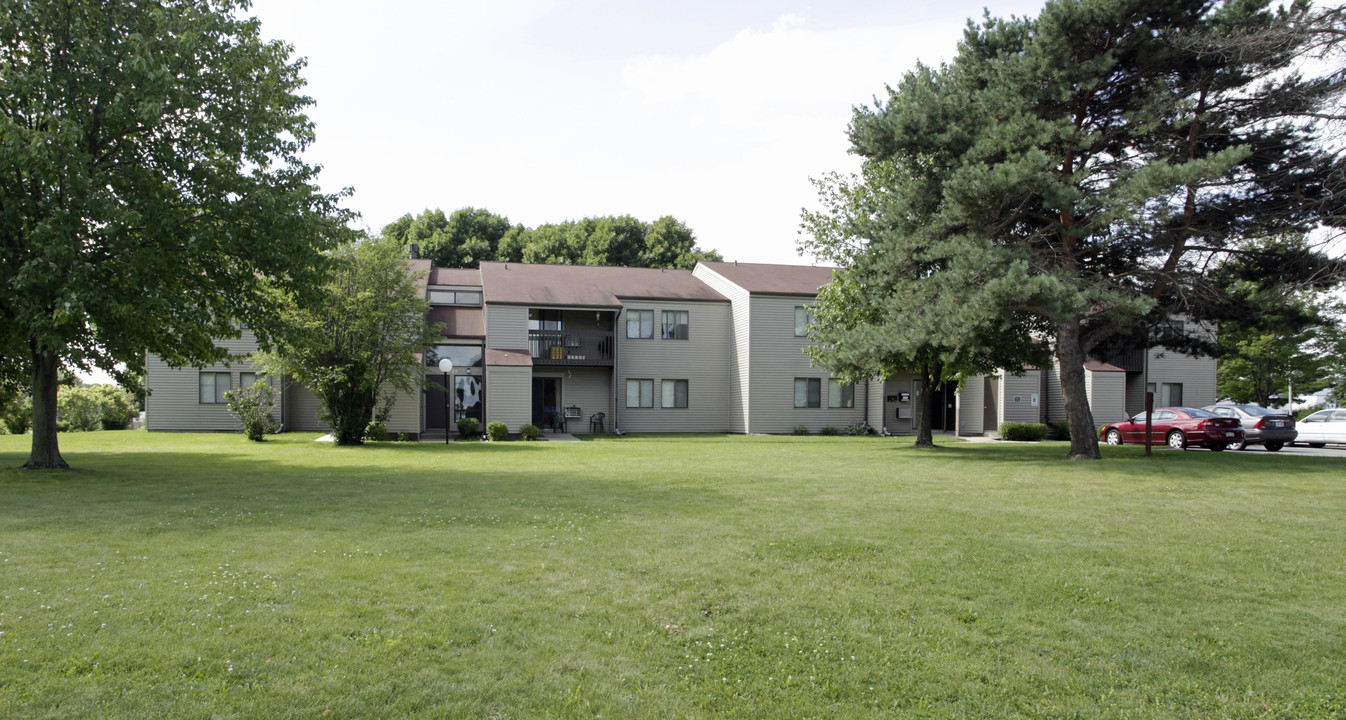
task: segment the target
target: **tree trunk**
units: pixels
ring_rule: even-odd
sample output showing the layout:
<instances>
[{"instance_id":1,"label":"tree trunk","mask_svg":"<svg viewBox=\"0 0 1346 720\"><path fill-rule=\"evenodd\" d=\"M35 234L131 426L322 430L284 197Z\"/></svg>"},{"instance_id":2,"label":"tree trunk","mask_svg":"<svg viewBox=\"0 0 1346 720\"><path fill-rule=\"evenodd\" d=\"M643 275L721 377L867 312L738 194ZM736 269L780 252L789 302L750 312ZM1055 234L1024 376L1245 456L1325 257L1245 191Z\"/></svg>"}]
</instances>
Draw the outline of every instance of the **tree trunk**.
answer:
<instances>
[{"instance_id":1,"label":"tree trunk","mask_svg":"<svg viewBox=\"0 0 1346 720\"><path fill-rule=\"evenodd\" d=\"M1096 460L1101 458L1096 430L1087 397L1084 364L1085 359L1080 340L1080 323L1077 315L1057 325L1056 354L1061 384L1061 390L1070 430L1071 446L1067 459L1077 460L1084 459Z\"/></svg>"},{"instance_id":2,"label":"tree trunk","mask_svg":"<svg viewBox=\"0 0 1346 720\"><path fill-rule=\"evenodd\" d=\"M922 387L921 391L914 400L913 418L916 434L915 448L935 448L930 419L930 410L934 394L933 372L929 362L921 364L920 376Z\"/></svg>"},{"instance_id":3,"label":"tree trunk","mask_svg":"<svg viewBox=\"0 0 1346 720\"><path fill-rule=\"evenodd\" d=\"M32 368L32 403L33 407L31 456L22 469L70 469L59 452L56 426L59 359L54 352L40 352L34 345Z\"/></svg>"}]
</instances>

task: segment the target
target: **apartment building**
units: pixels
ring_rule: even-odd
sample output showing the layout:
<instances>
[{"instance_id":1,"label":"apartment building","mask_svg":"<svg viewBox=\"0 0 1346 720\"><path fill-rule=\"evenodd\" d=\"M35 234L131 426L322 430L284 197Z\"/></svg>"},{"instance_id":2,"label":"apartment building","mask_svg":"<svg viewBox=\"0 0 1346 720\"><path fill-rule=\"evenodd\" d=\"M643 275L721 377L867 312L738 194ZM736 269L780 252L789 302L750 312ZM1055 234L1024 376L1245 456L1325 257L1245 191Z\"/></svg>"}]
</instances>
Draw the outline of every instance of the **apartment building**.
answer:
<instances>
[{"instance_id":1,"label":"apartment building","mask_svg":"<svg viewBox=\"0 0 1346 720\"><path fill-rule=\"evenodd\" d=\"M426 260L411 260L431 307L427 320L444 325L443 339L420 356L425 369L421 390L398 397L387 426L391 434L440 435L466 416L505 423L513 433L526 424L572 431L786 433L802 426L812 432L865 420L873 427L898 435L914 433L913 412L922 389L919 378L905 375L848 386L809 364L803 352L816 294L831 278L831 268L706 261L686 270L486 262L478 269L433 268ZM152 355L147 360L147 427L152 431L233 431L239 426L223 405L224 390L267 381L277 392L276 418L287 430L325 432L315 396L300 385L263 375L247 364L173 370ZM933 428L962 435L994 433L1003 421L1037 422L1064 419L1059 377L1053 370L1027 369L965 379L961 391L953 384L934 388ZM1148 385L1175 405L1214 403L1214 360L1177 355L1160 348L1130 353L1113 364L1092 360L1085 366L1090 402L1099 423L1135 413ZM256 340L248 332L224 345L236 355L256 349ZM439 372L440 358L453 361L451 375Z\"/></svg>"}]
</instances>

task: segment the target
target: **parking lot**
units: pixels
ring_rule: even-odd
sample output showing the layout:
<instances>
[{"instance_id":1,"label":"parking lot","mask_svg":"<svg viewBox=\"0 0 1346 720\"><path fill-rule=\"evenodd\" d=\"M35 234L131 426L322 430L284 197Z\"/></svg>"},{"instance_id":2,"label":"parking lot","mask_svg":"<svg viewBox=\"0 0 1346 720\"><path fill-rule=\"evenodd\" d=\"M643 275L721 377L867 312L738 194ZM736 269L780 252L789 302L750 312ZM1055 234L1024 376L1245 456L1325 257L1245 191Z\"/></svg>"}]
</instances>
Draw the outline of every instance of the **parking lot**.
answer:
<instances>
[{"instance_id":1,"label":"parking lot","mask_svg":"<svg viewBox=\"0 0 1346 720\"><path fill-rule=\"evenodd\" d=\"M1278 455L1291 455L1346 458L1346 446L1340 445L1328 445L1323 448L1310 448L1304 445L1290 445L1275 453L1267 452L1261 445L1255 445L1241 451L1237 451L1238 454L1273 456Z\"/></svg>"}]
</instances>

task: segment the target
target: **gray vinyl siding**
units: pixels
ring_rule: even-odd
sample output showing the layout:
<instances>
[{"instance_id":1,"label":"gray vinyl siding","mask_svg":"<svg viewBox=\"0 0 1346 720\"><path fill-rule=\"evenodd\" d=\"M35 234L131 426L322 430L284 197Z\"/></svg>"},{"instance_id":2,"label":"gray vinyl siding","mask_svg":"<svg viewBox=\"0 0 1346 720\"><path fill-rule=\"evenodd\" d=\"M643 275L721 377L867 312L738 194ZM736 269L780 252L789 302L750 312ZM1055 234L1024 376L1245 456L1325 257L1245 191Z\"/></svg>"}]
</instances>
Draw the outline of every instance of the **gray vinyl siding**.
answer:
<instances>
[{"instance_id":1,"label":"gray vinyl siding","mask_svg":"<svg viewBox=\"0 0 1346 720\"><path fill-rule=\"evenodd\" d=\"M486 348L498 349L527 350L529 346L528 339L528 308L523 306L505 305L489 305L485 306L485 315L487 342Z\"/></svg>"},{"instance_id":2,"label":"gray vinyl siding","mask_svg":"<svg viewBox=\"0 0 1346 720\"><path fill-rule=\"evenodd\" d=\"M146 405L146 428L151 431L241 431L241 425L224 404L203 404L199 402L200 372L228 372L230 376L230 389L240 388L240 374L244 372L260 372L259 368L245 361L211 365L204 368L171 368L155 354L146 354L146 387L150 392ZM216 345L234 354L242 355L256 351L258 347L255 337L250 331L244 330L240 338L217 340ZM278 423L283 418L283 400L279 379L267 378L275 394L276 406L272 414Z\"/></svg>"},{"instance_id":3,"label":"gray vinyl siding","mask_svg":"<svg viewBox=\"0 0 1346 720\"><path fill-rule=\"evenodd\" d=\"M886 428L889 433L895 435L910 435L915 433L913 416L915 406L914 399L913 376L909 374L900 374L886 381L882 388L883 395L878 398L884 407L882 424L875 424L875 428ZM888 397L900 397L901 392L910 395L907 401L887 401ZM902 409L903 418L897 418L899 408Z\"/></svg>"},{"instance_id":4,"label":"gray vinyl siding","mask_svg":"<svg viewBox=\"0 0 1346 720\"><path fill-rule=\"evenodd\" d=\"M1000 422L1017 422L1034 423L1041 422L1041 397L1037 406L1032 403L1032 396L1041 393L1041 373L1037 370L1028 370L1020 377L1007 372L1002 375L999 409ZM1017 396L1019 401L1014 401Z\"/></svg>"},{"instance_id":5,"label":"gray vinyl siding","mask_svg":"<svg viewBox=\"0 0 1346 720\"><path fill-rule=\"evenodd\" d=\"M1215 377L1216 371L1214 358L1203 356L1194 357L1160 347L1152 349L1147 353L1147 382L1156 384L1163 383L1183 383L1183 404L1190 407L1198 407L1216 403ZM1156 394L1156 405L1160 402L1158 394Z\"/></svg>"},{"instance_id":6,"label":"gray vinyl siding","mask_svg":"<svg viewBox=\"0 0 1346 720\"><path fill-rule=\"evenodd\" d=\"M531 380L533 368L526 366L487 366L486 371L486 422L500 421L506 423L511 433L518 433L522 425L531 423Z\"/></svg>"},{"instance_id":7,"label":"gray vinyl siding","mask_svg":"<svg viewBox=\"0 0 1346 720\"><path fill-rule=\"evenodd\" d=\"M387 431L394 434L398 433L419 434L422 429L422 418L421 401L423 393L418 384L417 389L410 393L401 392L390 386L386 386L383 391L386 394L392 394L396 398L386 425Z\"/></svg>"},{"instance_id":8,"label":"gray vinyl siding","mask_svg":"<svg viewBox=\"0 0 1346 720\"><path fill-rule=\"evenodd\" d=\"M618 324L618 371L615 402L615 420L609 415L608 430L618 427L626 432L727 432L729 428L729 375L726 371L730 361L730 308L727 302L654 301L633 300L626 303ZM627 339L625 329L626 313L634 310L654 310L655 336L649 339ZM688 340L664 340L660 336L661 313L665 310L688 312ZM626 379L653 379L653 408L626 408ZM660 388L662 379L688 380L688 408L661 408Z\"/></svg>"},{"instance_id":9,"label":"gray vinyl siding","mask_svg":"<svg viewBox=\"0 0 1346 720\"><path fill-rule=\"evenodd\" d=\"M1042 401L1044 410L1043 422L1051 422L1067 419L1058 365L1054 364L1043 373L1044 379L1042 384L1044 396Z\"/></svg>"},{"instance_id":10,"label":"gray vinyl siding","mask_svg":"<svg viewBox=\"0 0 1346 720\"><path fill-rule=\"evenodd\" d=\"M1144 372L1126 372L1125 389L1126 396L1125 409L1128 417L1141 413L1145 408L1146 381Z\"/></svg>"},{"instance_id":11,"label":"gray vinyl siding","mask_svg":"<svg viewBox=\"0 0 1346 720\"><path fill-rule=\"evenodd\" d=\"M1100 425L1124 420L1128 417L1125 404L1125 372L1103 371L1098 372L1086 371L1086 381L1091 411L1095 425Z\"/></svg>"},{"instance_id":12,"label":"gray vinyl siding","mask_svg":"<svg viewBox=\"0 0 1346 720\"><path fill-rule=\"evenodd\" d=\"M321 408L321 402L308 388L297 382L289 381L286 385L286 431L327 433L331 431L328 425L319 419L318 414Z\"/></svg>"},{"instance_id":13,"label":"gray vinyl siding","mask_svg":"<svg viewBox=\"0 0 1346 720\"><path fill-rule=\"evenodd\" d=\"M751 297L747 291L703 265L697 265L692 274L731 301L731 331L729 336L728 399L728 431L738 433L748 433L750 425L750 360L751 336L750 329Z\"/></svg>"},{"instance_id":14,"label":"gray vinyl siding","mask_svg":"<svg viewBox=\"0 0 1346 720\"><path fill-rule=\"evenodd\" d=\"M568 419L567 430L572 433L587 433L590 428L590 418L597 412L605 413L605 430L611 431L613 413L610 369L601 367L586 367L558 368L549 367L545 368L534 368L532 378L552 377L561 379L561 403L563 407L576 406L580 407L580 417Z\"/></svg>"},{"instance_id":15,"label":"gray vinyl siding","mask_svg":"<svg viewBox=\"0 0 1346 720\"><path fill-rule=\"evenodd\" d=\"M843 428L864 416L865 382L857 385L855 391L855 408L828 408L829 374L826 370L811 367L802 349L812 343L808 338L794 336L794 315L796 306L813 306L813 296L783 296L751 295L750 312L749 384L751 389L748 418L750 433L782 434L791 432L795 426L802 426L815 433L826 427ZM818 378L821 386L821 408L794 408L794 382L796 378Z\"/></svg>"},{"instance_id":16,"label":"gray vinyl siding","mask_svg":"<svg viewBox=\"0 0 1346 720\"><path fill-rule=\"evenodd\" d=\"M957 418L958 422L957 434L964 436L976 436L983 435L987 430L984 426L984 398L985 376L977 375L965 379L962 389L958 396Z\"/></svg>"},{"instance_id":17,"label":"gray vinyl siding","mask_svg":"<svg viewBox=\"0 0 1346 720\"><path fill-rule=\"evenodd\" d=\"M876 432L881 431L884 421L884 401L883 382L877 379L868 381L864 386L863 397L865 401L863 405L866 421ZM861 405L861 392L857 387L857 405Z\"/></svg>"}]
</instances>

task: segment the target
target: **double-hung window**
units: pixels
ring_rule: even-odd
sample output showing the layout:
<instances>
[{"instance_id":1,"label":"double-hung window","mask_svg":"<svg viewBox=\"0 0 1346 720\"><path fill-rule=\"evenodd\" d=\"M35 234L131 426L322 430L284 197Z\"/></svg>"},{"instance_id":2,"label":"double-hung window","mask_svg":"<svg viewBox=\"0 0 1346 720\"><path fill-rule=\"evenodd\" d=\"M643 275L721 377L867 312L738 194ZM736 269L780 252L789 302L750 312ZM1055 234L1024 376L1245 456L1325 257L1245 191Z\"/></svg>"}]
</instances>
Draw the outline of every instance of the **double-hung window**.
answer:
<instances>
[{"instance_id":1,"label":"double-hung window","mask_svg":"<svg viewBox=\"0 0 1346 720\"><path fill-rule=\"evenodd\" d=\"M851 408L855 407L855 386L844 384L835 379L829 379L829 393L828 408Z\"/></svg>"},{"instance_id":2,"label":"double-hung window","mask_svg":"<svg viewBox=\"0 0 1346 720\"><path fill-rule=\"evenodd\" d=\"M809 328L813 321L813 315L812 308L805 306L795 306L795 322L794 335L797 337L807 337Z\"/></svg>"},{"instance_id":3,"label":"double-hung window","mask_svg":"<svg viewBox=\"0 0 1346 720\"><path fill-rule=\"evenodd\" d=\"M230 372L200 372L199 377L199 404L226 404L225 393L230 390Z\"/></svg>"},{"instance_id":4,"label":"double-hung window","mask_svg":"<svg viewBox=\"0 0 1346 720\"><path fill-rule=\"evenodd\" d=\"M240 372L240 381L239 385L240 389L245 389L259 383L266 384L265 377L255 372Z\"/></svg>"},{"instance_id":5,"label":"double-hung window","mask_svg":"<svg viewBox=\"0 0 1346 720\"><path fill-rule=\"evenodd\" d=\"M626 338L631 339L651 339L653 336L654 310L627 310L627 327Z\"/></svg>"},{"instance_id":6,"label":"double-hung window","mask_svg":"<svg viewBox=\"0 0 1346 720\"><path fill-rule=\"evenodd\" d=\"M662 314L662 339L668 339L685 340L689 338L689 311L674 311L664 310Z\"/></svg>"},{"instance_id":7,"label":"double-hung window","mask_svg":"<svg viewBox=\"0 0 1346 720\"><path fill-rule=\"evenodd\" d=\"M653 408L653 379L628 379L626 385L626 408Z\"/></svg>"},{"instance_id":8,"label":"double-hung window","mask_svg":"<svg viewBox=\"0 0 1346 720\"><path fill-rule=\"evenodd\" d=\"M821 379L815 378L794 378L794 408L821 408Z\"/></svg>"},{"instance_id":9,"label":"double-hung window","mask_svg":"<svg viewBox=\"0 0 1346 720\"><path fill-rule=\"evenodd\" d=\"M661 407L666 408L688 408L688 380L674 380L666 379L662 381L661 394Z\"/></svg>"}]
</instances>

